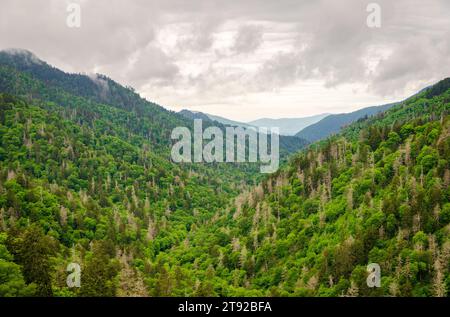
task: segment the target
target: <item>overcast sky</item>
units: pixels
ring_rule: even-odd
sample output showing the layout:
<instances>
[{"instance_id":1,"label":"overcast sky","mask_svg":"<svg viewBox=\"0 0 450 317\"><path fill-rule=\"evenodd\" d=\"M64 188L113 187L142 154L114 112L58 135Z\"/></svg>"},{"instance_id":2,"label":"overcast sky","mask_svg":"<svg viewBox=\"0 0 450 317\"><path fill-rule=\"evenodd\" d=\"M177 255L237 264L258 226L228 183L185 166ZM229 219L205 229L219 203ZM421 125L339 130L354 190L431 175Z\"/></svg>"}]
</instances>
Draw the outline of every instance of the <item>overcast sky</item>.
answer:
<instances>
[{"instance_id":1,"label":"overcast sky","mask_svg":"<svg viewBox=\"0 0 450 317\"><path fill-rule=\"evenodd\" d=\"M450 75L450 0L390 0L376 1L354 0L223 0L77 0L0 0L0 48L22 48L34 52L38 57L59 68L71 72L102 73L123 84L132 86L143 96L173 110L192 109L244 121L265 117L299 117L322 113L349 112L365 106L381 104L405 98L420 89ZM71 3L79 3L81 8L81 28L69 28L66 22L68 14L67 7ZM381 28L369 28L366 22L369 14L366 10L369 3L378 3L381 9Z\"/></svg>"}]
</instances>

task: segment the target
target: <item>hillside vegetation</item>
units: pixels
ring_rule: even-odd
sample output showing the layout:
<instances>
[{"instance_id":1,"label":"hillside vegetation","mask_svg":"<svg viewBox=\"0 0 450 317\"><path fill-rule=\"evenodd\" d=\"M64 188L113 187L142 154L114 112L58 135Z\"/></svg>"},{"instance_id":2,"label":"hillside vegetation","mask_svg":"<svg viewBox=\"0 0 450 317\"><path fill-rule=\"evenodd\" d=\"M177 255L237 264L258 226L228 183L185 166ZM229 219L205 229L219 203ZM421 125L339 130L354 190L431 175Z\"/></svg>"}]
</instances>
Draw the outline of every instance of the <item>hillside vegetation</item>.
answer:
<instances>
[{"instance_id":1,"label":"hillside vegetation","mask_svg":"<svg viewBox=\"0 0 450 317\"><path fill-rule=\"evenodd\" d=\"M97 77L105 86L85 76L65 74L27 55L18 59L0 53L0 296L372 296L446 296L450 289L450 137L450 84L448 79L376 116L357 121L338 134L296 153L274 175L260 175L258 166L250 164L175 164L170 159L170 131L177 126L193 126L191 120L142 99L129 88L125 88L105 77ZM368 288L366 265L377 262L381 268L381 288ZM81 287L67 288L67 266L70 262L81 265ZM306 144L290 137L284 147L284 155Z\"/></svg>"},{"instance_id":2,"label":"hillside vegetation","mask_svg":"<svg viewBox=\"0 0 450 317\"><path fill-rule=\"evenodd\" d=\"M186 278L203 286L210 279L205 295L326 296L446 296L450 286L450 193L449 188L450 122L448 114L450 98L450 85L442 89L441 83L436 86L441 88L420 94L380 115L354 124L339 135L317 144L293 157L287 166L255 187L237 197L226 212L212 220L211 224L190 235L189 243L159 255L157 263L175 276L180 264L186 269ZM369 263L378 263L381 268L381 288L368 288L366 282L367 274L366 267ZM189 294L195 294L188 281ZM171 291L178 289L172 285Z\"/></svg>"}]
</instances>

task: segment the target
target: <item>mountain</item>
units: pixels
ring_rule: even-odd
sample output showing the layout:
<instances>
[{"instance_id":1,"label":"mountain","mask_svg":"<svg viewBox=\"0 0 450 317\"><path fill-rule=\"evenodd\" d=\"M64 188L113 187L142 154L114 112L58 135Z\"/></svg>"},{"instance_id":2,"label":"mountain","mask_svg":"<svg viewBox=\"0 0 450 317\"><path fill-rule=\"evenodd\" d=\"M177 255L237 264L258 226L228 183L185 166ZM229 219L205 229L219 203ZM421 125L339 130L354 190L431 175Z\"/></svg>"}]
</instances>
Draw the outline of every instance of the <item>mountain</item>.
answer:
<instances>
[{"instance_id":1,"label":"mountain","mask_svg":"<svg viewBox=\"0 0 450 317\"><path fill-rule=\"evenodd\" d=\"M203 113L199 112L195 112L185 109L182 110L177 113L187 118L192 120L196 119L200 119L204 121L212 121L209 116Z\"/></svg>"},{"instance_id":2,"label":"mountain","mask_svg":"<svg viewBox=\"0 0 450 317\"><path fill-rule=\"evenodd\" d=\"M24 51L0 53L0 296L250 296L446 296L450 288L450 115L450 80L446 79L385 111L353 122L337 133L298 151L273 174L262 176L252 164L179 164L172 161L170 135L173 128L180 126L192 128L192 120L139 97L131 88L124 87L106 77L63 73ZM367 267L370 262L381 270L379 287L369 288ZM81 287L67 287L68 273L81 268ZM301 140L295 137L279 138L296 146ZM222 130L225 126L212 122Z\"/></svg>"},{"instance_id":3,"label":"mountain","mask_svg":"<svg viewBox=\"0 0 450 317\"><path fill-rule=\"evenodd\" d=\"M210 119L221 123L226 125L233 126L243 127L245 128L252 127L252 125L245 123L228 119L223 117L209 114L206 115L210 118Z\"/></svg>"},{"instance_id":4,"label":"mountain","mask_svg":"<svg viewBox=\"0 0 450 317\"><path fill-rule=\"evenodd\" d=\"M88 112L100 107L105 104L113 107L115 111L124 111L129 112L134 116L129 122L128 129L145 135L158 145L168 145L170 140L170 133L174 127L188 125L190 121L181 116L169 111L158 105L142 98L129 87L124 87L106 76L96 74L94 75L72 74L66 73L52 66L41 60L32 53L25 50L13 49L15 50L0 51L0 91L16 95L23 95L30 99L37 99L54 102L67 108L79 108L79 111ZM86 106L91 105L93 109Z\"/></svg>"},{"instance_id":5,"label":"mountain","mask_svg":"<svg viewBox=\"0 0 450 317\"><path fill-rule=\"evenodd\" d=\"M251 125L241 122L235 121L222 117L205 113L196 111L192 111L185 109L184 109L179 112L178 113L188 118L195 119L201 119L207 121L215 121L225 125L237 127L241 127L246 128L251 127Z\"/></svg>"},{"instance_id":6,"label":"mountain","mask_svg":"<svg viewBox=\"0 0 450 317\"><path fill-rule=\"evenodd\" d=\"M307 140L310 142L314 142L318 140L323 139L331 135L339 132L342 128L359 119L363 118L367 116L371 116L377 113L385 111L390 108L397 104L395 103L380 106L376 106L364 108L350 113L334 114L325 117L319 121L306 127L294 135Z\"/></svg>"},{"instance_id":7,"label":"mountain","mask_svg":"<svg viewBox=\"0 0 450 317\"><path fill-rule=\"evenodd\" d=\"M276 119L264 118L248 122L249 125L260 127L279 127L281 135L294 135L306 127L311 125L315 123L328 116L330 114L321 114L313 116L300 118L286 118Z\"/></svg>"}]
</instances>

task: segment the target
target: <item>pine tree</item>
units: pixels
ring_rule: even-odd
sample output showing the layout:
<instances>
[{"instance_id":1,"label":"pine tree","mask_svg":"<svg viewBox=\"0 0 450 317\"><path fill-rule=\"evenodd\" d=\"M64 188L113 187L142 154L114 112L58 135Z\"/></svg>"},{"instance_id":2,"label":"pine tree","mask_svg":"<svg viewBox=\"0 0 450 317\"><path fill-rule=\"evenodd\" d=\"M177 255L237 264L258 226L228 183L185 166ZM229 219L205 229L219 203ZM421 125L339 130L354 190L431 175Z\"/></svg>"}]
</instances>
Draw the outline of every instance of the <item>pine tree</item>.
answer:
<instances>
[{"instance_id":1,"label":"pine tree","mask_svg":"<svg viewBox=\"0 0 450 317\"><path fill-rule=\"evenodd\" d=\"M27 284L35 283L37 287L36 292L37 296L53 296L51 281L52 268L50 262L50 257L55 254L55 243L51 237L45 235L39 225L33 224L22 233L15 235L17 232L10 231L11 238L9 242L9 248L17 260L22 266L23 275Z\"/></svg>"},{"instance_id":2,"label":"pine tree","mask_svg":"<svg viewBox=\"0 0 450 317\"><path fill-rule=\"evenodd\" d=\"M115 278L119 271L119 263L111 258L114 254L114 249L111 248L106 241L99 241L92 244L92 254L86 258L81 273L81 281L80 296L115 296L116 292L116 282Z\"/></svg>"}]
</instances>

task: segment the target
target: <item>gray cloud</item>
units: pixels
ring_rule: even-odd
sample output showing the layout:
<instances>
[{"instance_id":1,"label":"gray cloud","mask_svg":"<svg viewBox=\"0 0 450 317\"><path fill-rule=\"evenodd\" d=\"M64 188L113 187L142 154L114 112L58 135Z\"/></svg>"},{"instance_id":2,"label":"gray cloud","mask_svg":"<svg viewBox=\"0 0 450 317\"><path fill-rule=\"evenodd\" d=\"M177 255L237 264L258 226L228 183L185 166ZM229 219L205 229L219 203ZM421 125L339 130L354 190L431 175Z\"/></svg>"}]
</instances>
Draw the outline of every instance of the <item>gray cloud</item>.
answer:
<instances>
[{"instance_id":1,"label":"gray cloud","mask_svg":"<svg viewBox=\"0 0 450 317\"><path fill-rule=\"evenodd\" d=\"M234 40L234 44L232 50L237 53L250 53L254 51L262 44L263 40L263 27L256 25L243 25L238 31Z\"/></svg>"},{"instance_id":2,"label":"gray cloud","mask_svg":"<svg viewBox=\"0 0 450 317\"><path fill-rule=\"evenodd\" d=\"M15 47L34 51L36 55L54 65L72 72L103 73L125 84L133 86L147 95L158 95L163 102L177 98L181 101L198 105L230 100L230 96L245 99L248 94L264 94L308 81L319 82L322 87L338 87L342 85L365 85L371 94L379 96L404 94L450 75L450 0L425 1L419 0L377 0L382 9L382 28L372 30L366 26L366 5L373 1L349 0L343 3L334 0L224 1L186 0L98 0L94 1L80 0L2 0L0 15L0 49ZM69 2L81 3L81 29L66 27L67 6Z\"/></svg>"},{"instance_id":3,"label":"gray cloud","mask_svg":"<svg viewBox=\"0 0 450 317\"><path fill-rule=\"evenodd\" d=\"M432 82L450 75L450 35L450 21L444 16L450 14L448 2L444 1L427 2L411 1L378 1L382 9L382 27L378 29L371 29L366 26L365 1L349 1L350 6L343 6L341 2L321 0L321 5L313 7L307 12L300 13L296 45L290 52L273 56L259 68L258 77L266 89L272 83L275 87L287 85L297 80L316 79L324 80L327 87L350 83L367 83L370 89L376 93L382 95L393 93L403 90L408 84L417 83ZM377 59L375 69L369 71L367 61L371 57ZM377 51L386 52L386 56L373 56Z\"/></svg>"},{"instance_id":4,"label":"gray cloud","mask_svg":"<svg viewBox=\"0 0 450 317\"><path fill-rule=\"evenodd\" d=\"M210 49L214 42L213 32L218 28L220 22L217 21L210 18L207 18L200 22L192 22L185 26L186 30L177 40L177 45L180 50L204 51Z\"/></svg>"},{"instance_id":5,"label":"gray cloud","mask_svg":"<svg viewBox=\"0 0 450 317\"><path fill-rule=\"evenodd\" d=\"M279 53L264 63L256 74L254 80L256 86L256 90L268 90L283 87L296 81L300 76L303 69L302 64L301 53L289 52L287 53Z\"/></svg>"},{"instance_id":6,"label":"gray cloud","mask_svg":"<svg viewBox=\"0 0 450 317\"><path fill-rule=\"evenodd\" d=\"M168 56L159 48L152 43L143 49L136 52L134 60L130 62L130 66L126 73L126 76L130 81L139 86L149 81L160 84L166 85L173 81L179 72L179 68L175 64L173 59Z\"/></svg>"}]
</instances>

